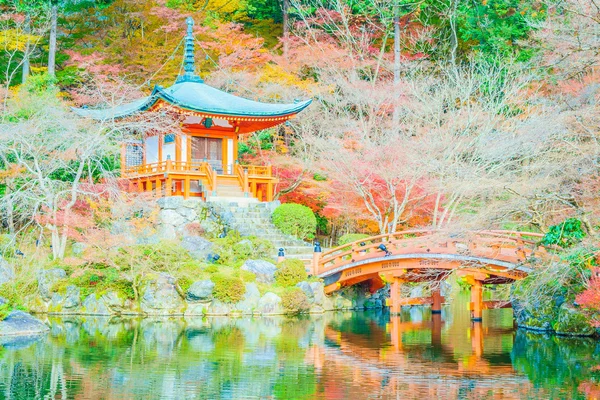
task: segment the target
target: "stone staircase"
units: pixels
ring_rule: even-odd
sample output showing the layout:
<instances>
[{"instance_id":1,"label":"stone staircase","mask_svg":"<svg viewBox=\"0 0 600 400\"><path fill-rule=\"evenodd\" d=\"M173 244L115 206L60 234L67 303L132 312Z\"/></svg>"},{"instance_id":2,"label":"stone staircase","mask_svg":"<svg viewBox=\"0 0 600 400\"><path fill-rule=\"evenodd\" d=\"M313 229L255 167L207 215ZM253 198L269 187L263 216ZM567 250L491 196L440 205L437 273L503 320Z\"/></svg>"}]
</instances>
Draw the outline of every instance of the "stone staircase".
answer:
<instances>
[{"instance_id":1,"label":"stone staircase","mask_svg":"<svg viewBox=\"0 0 600 400\"><path fill-rule=\"evenodd\" d=\"M298 258L306 263L313 259L313 245L301 240L283 233L271 222L271 216L273 211L279 204L279 202L237 202L219 198L213 197L208 203L221 217L224 222L226 222L230 229L237 230L243 236L254 236L264 239L270 240L274 245L277 252L280 247L284 249L286 258ZM276 259L277 254L273 255Z\"/></svg>"}]
</instances>

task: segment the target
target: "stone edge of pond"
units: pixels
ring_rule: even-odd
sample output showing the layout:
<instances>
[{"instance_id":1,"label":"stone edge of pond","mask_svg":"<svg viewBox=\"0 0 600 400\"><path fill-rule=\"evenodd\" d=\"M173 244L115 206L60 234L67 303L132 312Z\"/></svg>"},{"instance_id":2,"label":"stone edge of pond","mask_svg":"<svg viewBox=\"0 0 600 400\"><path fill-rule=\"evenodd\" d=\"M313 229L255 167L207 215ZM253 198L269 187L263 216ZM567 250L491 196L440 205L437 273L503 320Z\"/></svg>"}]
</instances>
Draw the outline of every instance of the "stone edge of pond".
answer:
<instances>
[{"instance_id":1,"label":"stone edge of pond","mask_svg":"<svg viewBox=\"0 0 600 400\"><path fill-rule=\"evenodd\" d=\"M600 333L597 329L596 332L589 333L565 332L558 332L554 330L518 324L516 328L532 333L542 335L551 335L563 337L582 338L596 338L600 339Z\"/></svg>"},{"instance_id":2,"label":"stone edge of pond","mask_svg":"<svg viewBox=\"0 0 600 400\"><path fill-rule=\"evenodd\" d=\"M0 321L0 338L21 337L34 337L47 333L50 329L45 323L28 313L21 311L12 311L4 320Z\"/></svg>"}]
</instances>

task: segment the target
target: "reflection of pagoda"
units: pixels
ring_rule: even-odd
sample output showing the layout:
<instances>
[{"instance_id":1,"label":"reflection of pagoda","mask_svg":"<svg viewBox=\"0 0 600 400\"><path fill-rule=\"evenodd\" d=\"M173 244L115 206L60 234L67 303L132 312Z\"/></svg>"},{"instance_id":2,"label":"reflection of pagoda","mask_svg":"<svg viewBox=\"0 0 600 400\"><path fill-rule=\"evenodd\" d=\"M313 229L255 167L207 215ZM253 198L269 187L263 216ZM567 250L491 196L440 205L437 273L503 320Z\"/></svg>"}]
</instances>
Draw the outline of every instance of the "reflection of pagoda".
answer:
<instances>
[{"instance_id":1,"label":"reflection of pagoda","mask_svg":"<svg viewBox=\"0 0 600 400\"><path fill-rule=\"evenodd\" d=\"M75 109L78 114L100 120L127 117L143 111L165 109L185 116L182 131L158 135L147 132L141 141L123 143L121 159L122 177L128 179L131 187L136 187L139 191L154 192L157 197L176 195L204 197L217 196L240 196L257 198L262 201L272 201L275 179L269 166L241 166L237 164L238 141L240 135L275 126L292 118L310 104L311 100L290 104L275 104L263 103L241 98L206 85L195 72L194 51L193 20L188 17L185 43L184 74L178 77L175 84L167 88L156 86L150 96L117 107L99 110Z\"/></svg>"}]
</instances>

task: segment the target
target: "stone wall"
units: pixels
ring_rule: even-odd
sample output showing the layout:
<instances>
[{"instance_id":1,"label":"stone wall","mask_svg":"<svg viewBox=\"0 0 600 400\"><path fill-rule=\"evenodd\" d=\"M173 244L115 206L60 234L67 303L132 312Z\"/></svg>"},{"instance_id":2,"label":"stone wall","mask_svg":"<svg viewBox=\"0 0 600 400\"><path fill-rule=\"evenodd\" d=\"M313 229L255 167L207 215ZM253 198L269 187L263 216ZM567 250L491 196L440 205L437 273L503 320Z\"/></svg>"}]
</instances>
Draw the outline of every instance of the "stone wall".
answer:
<instances>
[{"instance_id":1,"label":"stone wall","mask_svg":"<svg viewBox=\"0 0 600 400\"><path fill-rule=\"evenodd\" d=\"M139 301L133 301L116 292L94 293L82 298L79 288L69 285L63 293L53 291L53 283L66 276L65 271L61 269L41 271L38 277L38 294L26 299L26 305L33 313L91 315L267 315L275 315L287 313L282 304L282 299L276 294L269 291L261 293L256 283L246 283L244 298L236 303L225 303L213 297L214 284L209 280L195 281L185 293L177 285L175 278L165 273L149 274L140 285ZM322 282L302 282L297 285L307 296L310 306L309 313L319 313L335 310L365 309L366 297L352 292L351 296L346 293L337 293L331 296L326 296Z\"/></svg>"}]
</instances>

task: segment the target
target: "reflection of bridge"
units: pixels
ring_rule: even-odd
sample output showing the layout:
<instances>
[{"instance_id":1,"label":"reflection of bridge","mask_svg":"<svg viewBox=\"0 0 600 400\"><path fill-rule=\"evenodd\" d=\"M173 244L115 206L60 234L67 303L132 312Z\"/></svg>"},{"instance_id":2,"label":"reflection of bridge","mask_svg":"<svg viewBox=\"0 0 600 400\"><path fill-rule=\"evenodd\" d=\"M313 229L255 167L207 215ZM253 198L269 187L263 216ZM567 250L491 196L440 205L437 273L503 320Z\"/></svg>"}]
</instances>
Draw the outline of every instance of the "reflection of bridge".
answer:
<instances>
[{"instance_id":1,"label":"reflection of bridge","mask_svg":"<svg viewBox=\"0 0 600 400\"><path fill-rule=\"evenodd\" d=\"M463 234L455 234L445 231L412 230L377 236L360 240L320 253L317 245L313 265L313 274L324 279L326 292L331 293L345 286L349 286L369 280L371 292L384 286L384 282L391 282L391 313L398 313L402 304L432 304L432 312L440 312L443 300L438 289L432 290L432 297L413 300L400 298L400 284L410 282L431 282L444 280L450 273L455 272L471 285L471 301L472 319L481 320L482 310L486 308L495 308L508 306L506 302L483 302L483 285L508 283L524 278L532 270L525 263L541 257L547 257L548 253L532 238L541 238L542 234L526 232L496 231L467 232Z\"/></svg>"},{"instance_id":2,"label":"reflection of bridge","mask_svg":"<svg viewBox=\"0 0 600 400\"><path fill-rule=\"evenodd\" d=\"M515 329L478 323L462 325L455 322L444 322L441 315L432 315L430 320L418 321L406 320L405 316L392 316L383 326L370 319L359 320L354 329L331 322L325 327L326 346L315 346L307 351L307 356L315 366L326 387L330 373L336 379L334 383L338 385L337 375L341 369L355 375L352 389L344 393L340 392L338 398L347 397L357 393L368 393L374 398L468 398L488 398L493 391L493 398L515 398L515 393L527 393L533 388L526 378L515 372L510 359L510 347L499 347L500 343L512 343ZM463 337L471 343L464 343L467 347L463 346Z\"/></svg>"}]
</instances>

